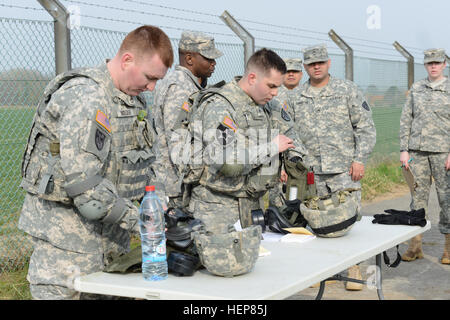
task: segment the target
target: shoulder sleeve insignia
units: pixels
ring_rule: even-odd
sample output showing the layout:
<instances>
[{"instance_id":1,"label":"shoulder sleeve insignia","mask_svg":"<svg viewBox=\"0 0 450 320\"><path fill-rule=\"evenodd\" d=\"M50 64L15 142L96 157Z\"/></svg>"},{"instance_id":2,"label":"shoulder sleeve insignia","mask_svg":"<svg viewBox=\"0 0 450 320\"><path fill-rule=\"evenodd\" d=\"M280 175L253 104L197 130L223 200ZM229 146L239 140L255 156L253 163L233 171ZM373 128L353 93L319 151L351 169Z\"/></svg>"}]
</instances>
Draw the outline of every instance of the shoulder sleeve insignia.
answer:
<instances>
[{"instance_id":1,"label":"shoulder sleeve insignia","mask_svg":"<svg viewBox=\"0 0 450 320\"><path fill-rule=\"evenodd\" d=\"M366 101L365 101L362 103L362 107L368 111L370 111L370 108Z\"/></svg>"},{"instance_id":2,"label":"shoulder sleeve insignia","mask_svg":"<svg viewBox=\"0 0 450 320\"><path fill-rule=\"evenodd\" d=\"M281 116L284 120L288 122L291 121L291 118L288 113L283 107L281 110Z\"/></svg>"},{"instance_id":3,"label":"shoulder sleeve insignia","mask_svg":"<svg viewBox=\"0 0 450 320\"><path fill-rule=\"evenodd\" d=\"M286 112L288 108L288 105L286 101L284 101L282 107Z\"/></svg>"},{"instance_id":4,"label":"shoulder sleeve insignia","mask_svg":"<svg viewBox=\"0 0 450 320\"><path fill-rule=\"evenodd\" d=\"M237 127L233 120L227 116L226 115L222 123L235 132L237 129Z\"/></svg>"},{"instance_id":5,"label":"shoulder sleeve insignia","mask_svg":"<svg viewBox=\"0 0 450 320\"><path fill-rule=\"evenodd\" d=\"M190 112L190 107L188 102L184 102L181 107L184 111L189 112Z\"/></svg>"},{"instance_id":6,"label":"shoulder sleeve insignia","mask_svg":"<svg viewBox=\"0 0 450 320\"><path fill-rule=\"evenodd\" d=\"M109 120L106 114L101 111L102 110L97 110L96 118L96 122L100 124L103 127L110 133L111 132L111 128Z\"/></svg>"}]
</instances>

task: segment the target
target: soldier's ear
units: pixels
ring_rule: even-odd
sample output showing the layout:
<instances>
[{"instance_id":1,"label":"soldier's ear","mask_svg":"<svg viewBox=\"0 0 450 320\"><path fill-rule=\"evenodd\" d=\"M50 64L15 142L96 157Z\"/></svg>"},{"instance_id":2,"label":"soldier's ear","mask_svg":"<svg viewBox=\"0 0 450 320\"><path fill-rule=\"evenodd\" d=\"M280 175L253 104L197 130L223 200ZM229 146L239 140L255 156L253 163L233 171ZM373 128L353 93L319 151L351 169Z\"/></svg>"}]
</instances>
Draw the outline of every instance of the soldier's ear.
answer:
<instances>
[{"instance_id":1,"label":"soldier's ear","mask_svg":"<svg viewBox=\"0 0 450 320\"><path fill-rule=\"evenodd\" d=\"M255 84L257 80L257 74L254 72L250 72L247 76L248 84L251 86Z\"/></svg>"},{"instance_id":2,"label":"soldier's ear","mask_svg":"<svg viewBox=\"0 0 450 320\"><path fill-rule=\"evenodd\" d=\"M120 60L121 64L121 68L124 69L129 68L127 67L134 63L135 59L134 55L130 52L126 52L124 53L123 53Z\"/></svg>"},{"instance_id":3,"label":"soldier's ear","mask_svg":"<svg viewBox=\"0 0 450 320\"><path fill-rule=\"evenodd\" d=\"M186 52L184 59L185 59L185 63L189 66L193 66L195 62L194 63L195 58L193 53L189 52L187 54Z\"/></svg>"}]
</instances>

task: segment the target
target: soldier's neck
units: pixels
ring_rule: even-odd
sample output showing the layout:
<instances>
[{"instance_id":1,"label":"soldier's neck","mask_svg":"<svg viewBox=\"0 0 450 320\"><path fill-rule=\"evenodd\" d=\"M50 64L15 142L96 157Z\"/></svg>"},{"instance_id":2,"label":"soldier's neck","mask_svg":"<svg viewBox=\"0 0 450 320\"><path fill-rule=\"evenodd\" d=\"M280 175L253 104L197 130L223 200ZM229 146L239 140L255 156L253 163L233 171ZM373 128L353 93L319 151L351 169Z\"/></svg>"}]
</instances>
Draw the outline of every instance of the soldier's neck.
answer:
<instances>
[{"instance_id":1,"label":"soldier's neck","mask_svg":"<svg viewBox=\"0 0 450 320\"><path fill-rule=\"evenodd\" d=\"M311 86L316 88L320 88L324 87L329 83L330 75L328 74L325 78L317 80L310 78L310 84Z\"/></svg>"}]
</instances>

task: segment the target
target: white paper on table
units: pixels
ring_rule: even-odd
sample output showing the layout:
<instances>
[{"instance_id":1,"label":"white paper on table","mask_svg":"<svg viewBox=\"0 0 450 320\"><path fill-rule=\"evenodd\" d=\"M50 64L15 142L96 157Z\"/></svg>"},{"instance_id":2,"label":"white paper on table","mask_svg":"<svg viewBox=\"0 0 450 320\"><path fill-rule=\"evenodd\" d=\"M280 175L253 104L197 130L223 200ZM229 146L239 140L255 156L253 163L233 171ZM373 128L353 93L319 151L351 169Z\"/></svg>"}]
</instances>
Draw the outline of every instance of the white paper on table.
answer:
<instances>
[{"instance_id":1,"label":"white paper on table","mask_svg":"<svg viewBox=\"0 0 450 320\"><path fill-rule=\"evenodd\" d=\"M285 234L270 232L265 232L262 234L263 240L263 241L272 242L279 242L280 240L284 235Z\"/></svg>"},{"instance_id":2,"label":"white paper on table","mask_svg":"<svg viewBox=\"0 0 450 320\"><path fill-rule=\"evenodd\" d=\"M282 242L290 242L301 243L309 241L317 237L313 235L297 234L290 233L285 235L279 240Z\"/></svg>"}]
</instances>

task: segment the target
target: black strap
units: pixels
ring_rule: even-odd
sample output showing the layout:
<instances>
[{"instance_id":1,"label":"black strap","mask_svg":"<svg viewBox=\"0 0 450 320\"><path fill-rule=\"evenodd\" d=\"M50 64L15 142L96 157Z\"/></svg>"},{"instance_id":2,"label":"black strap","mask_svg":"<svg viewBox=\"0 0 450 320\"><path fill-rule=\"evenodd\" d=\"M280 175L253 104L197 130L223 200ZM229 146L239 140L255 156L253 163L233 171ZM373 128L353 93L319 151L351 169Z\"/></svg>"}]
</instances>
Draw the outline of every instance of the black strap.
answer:
<instances>
[{"instance_id":1,"label":"black strap","mask_svg":"<svg viewBox=\"0 0 450 320\"><path fill-rule=\"evenodd\" d=\"M385 263L388 267L393 268L397 267L401 261L401 257L399 253L399 245L396 246L397 252L397 257L395 261L391 264L390 265L390 260L387 254L387 251L384 251L383 254L383 258Z\"/></svg>"},{"instance_id":2,"label":"black strap","mask_svg":"<svg viewBox=\"0 0 450 320\"><path fill-rule=\"evenodd\" d=\"M320 228L311 228L315 234L327 234L339 231L344 229L350 226L354 223L356 222L357 216L357 214L349 219L346 220L340 223L333 225Z\"/></svg>"}]
</instances>

